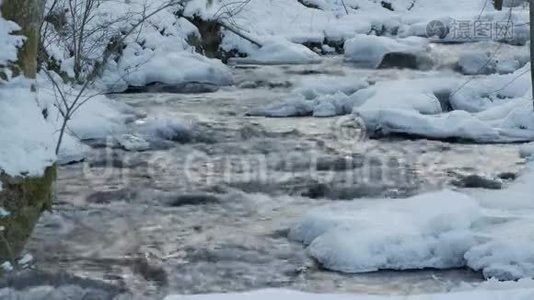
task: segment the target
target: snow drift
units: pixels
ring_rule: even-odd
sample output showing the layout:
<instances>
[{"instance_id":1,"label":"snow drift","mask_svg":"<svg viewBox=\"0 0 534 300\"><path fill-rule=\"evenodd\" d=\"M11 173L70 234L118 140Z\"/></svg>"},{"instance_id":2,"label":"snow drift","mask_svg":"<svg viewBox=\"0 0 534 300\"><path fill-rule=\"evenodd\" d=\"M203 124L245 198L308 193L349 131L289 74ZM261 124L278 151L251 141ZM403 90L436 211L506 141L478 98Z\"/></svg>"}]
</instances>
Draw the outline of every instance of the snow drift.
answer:
<instances>
[{"instance_id":1,"label":"snow drift","mask_svg":"<svg viewBox=\"0 0 534 300\"><path fill-rule=\"evenodd\" d=\"M401 200L392 200L384 199L379 202L362 199L349 203L330 205L313 210L305 216L291 229L290 237L307 245L309 253L325 267L332 270L350 273L360 273L388 269L399 270L433 268L446 269L466 266L483 273L485 277L503 280L513 280L534 277L534 237L532 233L534 229L534 204L531 196L534 191L531 183L534 178L534 162L531 161L516 182L506 189L498 191L474 190L468 195L456 192L446 191L425 194Z\"/></svg>"}]
</instances>

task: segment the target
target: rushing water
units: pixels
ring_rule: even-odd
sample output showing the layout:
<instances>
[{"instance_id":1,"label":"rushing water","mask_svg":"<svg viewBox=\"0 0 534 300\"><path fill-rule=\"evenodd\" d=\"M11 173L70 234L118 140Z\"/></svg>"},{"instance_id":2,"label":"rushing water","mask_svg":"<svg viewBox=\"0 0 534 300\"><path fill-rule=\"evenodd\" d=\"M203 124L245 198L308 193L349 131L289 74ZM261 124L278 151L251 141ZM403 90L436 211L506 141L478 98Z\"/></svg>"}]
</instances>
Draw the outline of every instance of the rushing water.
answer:
<instances>
[{"instance_id":1,"label":"rushing water","mask_svg":"<svg viewBox=\"0 0 534 300\"><path fill-rule=\"evenodd\" d=\"M374 294L395 293L400 294L449 290L463 281L474 282L482 280L480 275L466 270L395 272L381 272L357 275L346 275L323 270L310 259L302 245L287 240L287 230L296 219L310 209L341 199L388 197L397 198L446 187L461 174L479 174L493 177L504 172L515 172L521 167L516 145L485 145L451 144L436 141L392 139L382 140L352 139L335 133L339 118L294 118L276 119L245 117L246 112L255 107L281 100L300 79L313 76L340 75L367 78L372 81L442 75L452 71L364 70L345 65L339 57L330 57L320 65L298 66L260 66L234 67L236 86L207 94L143 94L115 95L116 100L129 104L149 118L167 118L179 120L194 120L205 139L199 141L143 152L129 152L118 149L94 148L86 163L60 167L57 186L58 196L53 212L44 214L27 249L35 258L34 268L50 272L63 270L82 277L99 280L123 287L139 295L154 297L169 293L196 293L229 291L273 287L284 287L323 292L361 292ZM256 88L238 88L243 82L260 81Z\"/></svg>"}]
</instances>

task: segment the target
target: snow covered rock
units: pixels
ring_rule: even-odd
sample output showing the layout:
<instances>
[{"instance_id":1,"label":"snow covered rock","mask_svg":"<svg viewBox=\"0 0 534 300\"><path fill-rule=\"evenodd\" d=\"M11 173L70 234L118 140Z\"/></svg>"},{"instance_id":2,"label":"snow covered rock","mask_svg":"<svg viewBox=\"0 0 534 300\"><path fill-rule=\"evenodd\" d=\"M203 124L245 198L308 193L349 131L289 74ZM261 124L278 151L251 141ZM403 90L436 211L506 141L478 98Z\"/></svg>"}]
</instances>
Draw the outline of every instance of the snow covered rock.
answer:
<instances>
[{"instance_id":1,"label":"snow covered rock","mask_svg":"<svg viewBox=\"0 0 534 300\"><path fill-rule=\"evenodd\" d=\"M359 199L353 202L329 205L312 210L299 220L290 231L290 237L306 245L310 254L328 269L350 273L368 272L384 269L404 270L408 269L468 267L483 274L487 278L495 278L501 280L514 280L534 277L534 204L532 200L534 173L534 164L531 160L516 181L504 190L468 190L469 195L448 191L429 193L401 200L384 199L379 202L368 199Z\"/></svg>"},{"instance_id":2,"label":"snow covered rock","mask_svg":"<svg viewBox=\"0 0 534 300\"><path fill-rule=\"evenodd\" d=\"M267 39L261 42L262 47L253 47L247 52L248 56L244 58L234 58L229 61L233 63L248 64L269 64L273 65L280 64L309 64L321 62L320 56L306 47L302 45L294 43L281 39Z\"/></svg>"},{"instance_id":3,"label":"snow covered rock","mask_svg":"<svg viewBox=\"0 0 534 300\"><path fill-rule=\"evenodd\" d=\"M426 115L437 114L443 111L442 104L437 96L440 92L451 90L459 81L453 78L431 78L429 79L405 80L386 81L380 82L368 88L360 90L350 96L353 100L355 104L354 111L358 113L364 111L375 111L383 109L410 110L418 112Z\"/></svg>"},{"instance_id":4,"label":"snow covered rock","mask_svg":"<svg viewBox=\"0 0 534 300\"><path fill-rule=\"evenodd\" d=\"M307 244L309 253L328 269L351 273L370 272L383 269L394 269L399 270L429 268L452 268L464 265L463 255L475 242L473 233L470 229L481 216L481 210L476 201L462 194L450 191L426 194L403 200L393 200L389 203L380 203L362 208L360 201L353 203L323 207L308 214L291 230L290 237Z\"/></svg>"},{"instance_id":5,"label":"snow covered rock","mask_svg":"<svg viewBox=\"0 0 534 300\"><path fill-rule=\"evenodd\" d=\"M173 87L187 87L187 84L201 84L214 87L230 85L233 83L232 75L229 69L219 61L214 59L210 59L195 53L183 52L161 53L154 53L154 56L149 58L147 62L143 64L141 60L146 59L146 57L128 56L124 57L123 60L134 59L139 61L140 67L135 70L126 72L124 78L127 86L142 87L153 84L158 84ZM116 83L112 81L107 84L110 89ZM127 64L135 64L132 61Z\"/></svg>"},{"instance_id":6,"label":"snow covered rock","mask_svg":"<svg viewBox=\"0 0 534 300\"><path fill-rule=\"evenodd\" d=\"M506 104L494 110L502 110L508 114L501 116L489 116L483 113L471 114L464 111L454 111L438 115L427 115L418 113L414 111L395 109L369 110L358 110L358 116L364 120L370 135L405 134L434 139L455 139L466 140L483 143L506 142L522 142L534 140L534 125L532 121L534 113L525 110L531 105L526 99L516 100L517 109Z\"/></svg>"},{"instance_id":7,"label":"snow covered rock","mask_svg":"<svg viewBox=\"0 0 534 300\"><path fill-rule=\"evenodd\" d=\"M532 102L524 97L530 91L530 80L527 71L528 65L512 74L491 76L467 82L456 79L434 79L400 80L389 82L381 82L369 88L360 90L352 96L355 106L353 112L364 120L369 135L404 134L435 139L458 139L485 143L500 142L524 142L534 140L534 113L532 109Z\"/></svg>"},{"instance_id":8,"label":"snow covered rock","mask_svg":"<svg viewBox=\"0 0 534 300\"><path fill-rule=\"evenodd\" d=\"M383 67L403 67L416 68L423 55L429 50L427 40L423 38L413 37L402 39L393 39L388 37L367 35L357 35L357 36L345 42L344 48L346 60L352 62L360 64L367 67L378 68L385 64ZM384 61L389 54L391 56L388 61Z\"/></svg>"}]
</instances>

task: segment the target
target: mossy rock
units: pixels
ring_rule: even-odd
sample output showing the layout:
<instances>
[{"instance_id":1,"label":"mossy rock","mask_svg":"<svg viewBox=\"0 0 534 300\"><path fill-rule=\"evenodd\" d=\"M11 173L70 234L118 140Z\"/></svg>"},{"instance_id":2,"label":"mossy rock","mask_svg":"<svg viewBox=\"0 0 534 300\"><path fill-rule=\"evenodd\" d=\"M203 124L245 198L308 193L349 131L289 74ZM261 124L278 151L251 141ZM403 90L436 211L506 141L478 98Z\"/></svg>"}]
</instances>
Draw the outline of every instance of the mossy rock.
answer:
<instances>
[{"instance_id":1,"label":"mossy rock","mask_svg":"<svg viewBox=\"0 0 534 300\"><path fill-rule=\"evenodd\" d=\"M2 183L2 191L0 191L0 206L10 213L8 216L0 217L0 226L4 227L4 230L0 232L2 236L0 240L0 262L6 261L10 261L15 258L21 253L37 222L41 214L45 210L50 209L52 200L54 182L56 178L56 167L52 166L47 168L42 177L11 177L4 174L0 174L0 180Z\"/></svg>"}]
</instances>

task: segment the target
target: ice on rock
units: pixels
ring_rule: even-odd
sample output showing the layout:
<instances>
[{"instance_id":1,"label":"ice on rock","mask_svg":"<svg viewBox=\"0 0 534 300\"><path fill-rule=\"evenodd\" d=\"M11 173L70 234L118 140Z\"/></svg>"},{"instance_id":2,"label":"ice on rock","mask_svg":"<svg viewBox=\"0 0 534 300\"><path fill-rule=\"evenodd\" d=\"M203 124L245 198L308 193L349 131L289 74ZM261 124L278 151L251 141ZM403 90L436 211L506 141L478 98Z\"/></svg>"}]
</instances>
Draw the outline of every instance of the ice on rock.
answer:
<instances>
[{"instance_id":1,"label":"ice on rock","mask_svg":"<svg viewBox=\"0 0 534 300\"><path fill-rule=\"evenodd\" d=\"M303 217L291 231L290 236L309 245L308 252L325 267L332 270L352 273L369 272L384 269L400 270L430 268L450 268L464 266L463 254L475 243L474 235L471 229L481 216L481 209L476 201L465 195L450 191L426 194L403 200L394 200L363 208L359 202L323 207Z\"/></svg>"},{"instance_id":2,"label":"ice on rock","mask_svg":"<svg viewBox=\"0 0 534 300\"><path fill-rule=\"evenodd\" d=\"M415 57L421 56L428 51L428 42L425 38L412 37L401 39L395 39L387 37L367 35L357 35L357 36L345 42L344 48L346 60L364 65L368 67L375 68L379 67L387 54L395 53L398 54L411 55Z\"/></svg>"}]
</instances>

